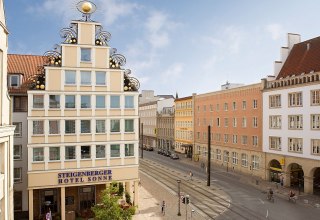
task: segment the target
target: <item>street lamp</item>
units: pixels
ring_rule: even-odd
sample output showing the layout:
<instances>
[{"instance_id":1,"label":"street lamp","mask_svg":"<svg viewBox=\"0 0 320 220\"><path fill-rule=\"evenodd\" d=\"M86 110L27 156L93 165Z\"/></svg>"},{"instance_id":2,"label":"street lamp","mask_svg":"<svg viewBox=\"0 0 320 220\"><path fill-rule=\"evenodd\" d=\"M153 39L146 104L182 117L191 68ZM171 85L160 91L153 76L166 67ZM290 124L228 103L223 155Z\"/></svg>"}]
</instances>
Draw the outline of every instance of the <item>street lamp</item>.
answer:
<instances>
[{"instance_id":1,"label":"street lamp","mask_svg":"<svg viewBox=\"0 0 320 220\"><path fill-rule=\"evenodd\" d=\"M193 214L193 213L196 211L192 209L191 212L191 220L192 220Z\"/></svg>"},{"instance_id":2,"label":"street lamp","mask_svg":"<svg viewBox=\"0 0 320 220\"><path fill-rule=\"evenodd\" d=\"M177 180L178 186L178 214L176 215L181 216L180 207L180 186L181 180Z\"/></svg>"},{"instance_id":3,"label":"street lamp","mask_svg":"<svg viewBox=\"0 0 320 220\"><path fill-rule=\"evenodd\" d=\"M186 211L186 220L187 220L187 215L188 217L187 212L187 206L189 202L189 195L186 195L185 197Z\"/></svg>"},{"instance_id":4,"label":"street lamp","mask_svg":"<svg viewBox=\"0 0 320 220\"><path fill-rule=\"evenodd\" d=\"M226 152L227 159L226 163L227 161L227 173L228 171L229 156L229 151Z\"/></svg>"}]
</instances>

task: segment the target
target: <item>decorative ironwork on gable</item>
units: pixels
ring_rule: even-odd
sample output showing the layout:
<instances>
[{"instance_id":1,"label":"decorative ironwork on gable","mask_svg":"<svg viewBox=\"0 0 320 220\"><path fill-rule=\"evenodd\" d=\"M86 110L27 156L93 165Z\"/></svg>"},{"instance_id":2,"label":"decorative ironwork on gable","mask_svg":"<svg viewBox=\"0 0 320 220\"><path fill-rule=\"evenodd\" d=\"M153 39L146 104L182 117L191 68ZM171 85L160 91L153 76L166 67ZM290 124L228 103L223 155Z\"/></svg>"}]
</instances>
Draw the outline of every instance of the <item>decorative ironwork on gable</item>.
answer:
<instances>
[{"instance_id":1,"label":"decorative ironwork on gable","mask_svg":"<svg viewBox=\"0 0 320 220\"><path fill-rule=\"evenodd\" d=\"M73 44L77 44L78 40L77 41L78 35L78 28L76 23L71 23L69 28L64 28L60 30L60 36L65 39L63 43Z\"/></svg>"},{"instance_id":2,"label":"decorative ironwork on gable","mask_svg":"<svg viewBox=\"0 0 320 220\"><path fill-rule=\"evenodd\" d=\"M130 91L138 91L140 87L140 83L139 82L136 78L132 77L129 77L130 73L131 75L131 71L130 69L126 69L124 72L124 90L125 92Z\"/></svg>"},{"instance_id":3,"label":"decorative ironwork on gable","mask_svg":"<svg viewBox=\"0 0 320 220\"><path fill-rule=\"evenodd\" d=\"M126 63L126 59L123 55L115 53L117 52L117 49L116 48L112 48L112 50L110 50L109 67L112 69L120 69L120 67L125 65Z\"/></svg>"},{"instance_id":4,"label":"decorative ironwork on gable","mask_svg":"<svg viewBox=\"0 0 320 220\"><path fill-rule=\"evenodd\" d=\"M49 51L45 52L43 56L44 56L44 64L48 66L56 66L61 67L62 60L61 51L61 46L59 45L55 45L55 47L53 51Z\"/></svg>"},{"instance_id":5,"label":"decorative ironwork on gable","mask_svg":"<svg viewBox=\"0 0 320 220\"><path fill-rule=\"evenodd\" d=\"M100 46L108 46L108 43L111 38L111 34L109 32L105 31L103 31L103 27L100 25L96 25L95 28L95 45Z\"/></svg>"},{"instance_id":6,"label":"decorative ironwork on gable","mask_svg":"<svg viewBox=\"0 0 320 220\"><path fill-rule=\"evenodd\" d=\"M36 90L44 90L45 88L45 71L44 66L39 66L37 71L39 72L31 78L30 77L28 84L29 89Z\"/></svg>"}]
</instances>

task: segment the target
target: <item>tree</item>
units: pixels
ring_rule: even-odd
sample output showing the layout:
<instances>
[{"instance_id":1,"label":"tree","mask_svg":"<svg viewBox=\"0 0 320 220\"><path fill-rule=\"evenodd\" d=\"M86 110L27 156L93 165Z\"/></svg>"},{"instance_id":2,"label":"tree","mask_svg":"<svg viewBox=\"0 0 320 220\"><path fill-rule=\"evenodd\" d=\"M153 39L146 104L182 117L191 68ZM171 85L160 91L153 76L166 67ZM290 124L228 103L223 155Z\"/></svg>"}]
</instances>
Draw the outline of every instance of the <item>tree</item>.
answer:
<instances>
[{"instance_id":1,"label":"tree","mask_svg":"<svg viewBox=\"0 0 320 220\"><path fill-rule=\"evenodd\" d=\"M135 207L131 206L127 207L124 207L119 204L119 202L122 198L122 196L119 196L118 193L119 189L113 184L110 184L110 185L107 189L102 192L101 200L102 200L100 204L96 204L95 206L91 208L92 210L95 214L95 219L100 220L131 220L133 215L135 214Z\"/></svg>"}]
</instances>

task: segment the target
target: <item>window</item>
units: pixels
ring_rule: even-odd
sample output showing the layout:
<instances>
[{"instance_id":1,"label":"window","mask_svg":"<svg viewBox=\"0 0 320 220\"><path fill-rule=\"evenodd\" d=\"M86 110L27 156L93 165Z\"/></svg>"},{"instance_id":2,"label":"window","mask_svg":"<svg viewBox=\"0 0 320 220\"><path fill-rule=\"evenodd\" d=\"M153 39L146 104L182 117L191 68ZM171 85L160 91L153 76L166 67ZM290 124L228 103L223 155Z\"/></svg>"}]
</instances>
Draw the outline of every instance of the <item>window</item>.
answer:
<instances>
[{"instance_id":1,"label":"window","mask_svg":"<svg viewBox=\"0 0 320 220\"><path fill-rule=\"evenodd\" d=\"M49 123L49 134L60 134L60 125L59 120L50 120Z\"/></svg>"},{"instance_id":2,"label":"window","mask_svg":"<svg viewBox=\"0 0 320 220\"><path fill-rule=\"evenodd\" d=\"M247 127L247 122L246 117L243 117L242 120L242 126L243 128Z\"/></svg>"},{"instance_id":3,"label":"window","mask_svg":"<svg viewBox=\"0 0 320 220\"><path fill-rule=\"evenodd\" d=\"M224 110L227 111L228 111L228 103L224 103Z\"/></svg>"},{"instance_id":4,"label":"window","mask_svg":"<svg viewBox=\"0 0 320 220\"><path fill-rule=\"evenodd\" d=\"M65 159L68 160L72 160L76 159L76 147L74 146L66 146L65 149Z\"/></svg>"},{"instance_id":5,"label":"window","mask_svg":"<svg viewBox=\"0 0 320 220\"><path fill-rule=\"evenodd\" d=\"M258 118L257 117L253 117L253 127L256 128L258 127Z\"/></svg>"},{"instance_id":6,"label":"window","mask_svg":"<svg viewBox=\"0 0 320 220\"><path fill-rule=\"evenodd\" d=\"M260 161L259 156L255 155L252 155L252 168L255 169L259 169L259 163Z\"/></svg>"},{"instance_id":7,"label":"window","mask_svg":"<svg viewBox=\"0 0 320 220\"><path fill-rule=\"evenodd\" d=\"M75 108L75 95L66 95L65 98L65 108Z\"/></svg>"},{"instance_id":8,"label":"window","mask_svg":"<svg viewBox=\"0 0 320 220\"><path fill-rule=\"evenodd\" d=\"M90 108L91 106L91 96L89 95L81 95L81 108Z\"/></svg>"},{"instance_id":9,"label":"window","mask_svg":"<svg viewBox=\"0 0 320 220\"><path fill-rule=\"evenodd\" d=\"M116 95L111 95L110 98L110 107L113 108L120 108L120 96Z\"/></svg>"},{"instance_id":10,"label":"window","mask_svg":"<svg viewBox=\"0 0 320 220\"><path fill-rule=\"evenodd\" d=\"M134 144L125 144L125 155L126 157L130 156L134 156Z\"/></svg>"},{"instance_id":11,"label":"window","mask_svg":"<svg viewBox=\"0 0 320 220\"><path fill-rule=\"evenodd\" d=\"M19 87L20 85L20 76L18 75L10 75L9 78L9 87Z\"/></svg>"},{"instance_id":12,"label":"window","mask_svg":"<svg viewBox=\"0 0 320 220\"><path fill-rule=\"evenodd\" d=\"M14 155L14 160L21 160L22 158L22 145L14 145L14 153L13 151Z\"/></svg>"},{"instance_id":13,"label":"window","mask_svg":"<svg viewBox=\"0 0 320 220\"><path fill-rule=\"evenodd\" d=\"M113 132L120 132L120 120L116 119L115 120L111 120L110 123L110 131Z\"/></svg>"},{"instance_id":14,"label":"window","mask_svg":"<svg viewBox=\"0 0 320 220\"><path fill-rule=\"evenodd\" d=\"M280 94L278 95L273 95L269 96L269 108L277 108L281 107L281 96Z\"/></svg>"},{"instance_id":15,"label":"window","mask_svg":"<svg viewBox=\"0 0 320 220\"><path fill-rule=\"evenodd\" d=\"M60 95L49 95L49 108L60 108Z\"/></svg>"},{"instance_id":16,"label":"window","mask_svg":"<svg viewBox=\"0 0 320 220\"><path fill-rule=\"evenodd\" d=\"M217 160L221 160L221 150L220 149L216 149L216 158Z\"/></svg>"},{"instance_id":17,"label":"window","mask_svg":"<svg viewBox=\"0 0 320 220\"><path fill-rule=\"evenodd\" d=\"M105 158L106 156L106 149L105 145L96 145L96 158Z\"/></svg>"},{"instance_id":18,"label":"window","mask_svg":"<svg viewBox=\"0 0 320 220\"><path fill-rule=\"evenodd\" d=\"M134 96L125 96L125 108L134 108Z\"/></svg>"},{"instance_id":19,"label":"window","mask_svg":"<svg viewBox=\"0 0 320 220\"><path fill-rule=\"evenodd\" d=\"M22 168L20 167L18 168L14 168L14 183L18 183L22 182Z\"/></svg>"},{"instance_id":20,"label":"window","mask_svg":"<svg viewBox=\"0 0 320 220\"><path fill-rule=\"evenodd\" d=\"M106 72L97 71L96 74L96 85L106 85Z\"/></svg>"},{"instance_id":21,"label":"window","mask_svg":"<svg viewBox=\"0 0 320 220\"><path fill-rule=\"evenodd\" d=\"M244 145L248 144L247 143L247 137L248 136L245 135L241 136L241 143Z\"/></svg>"},{"instance_id":22,"label":"window","mask_svg":"<svg viewBox=\"0 0 320 220\"><path fill-rule=\"evenodd\" d=\"M97 95L96 98L96 108L105 108L105 96L101 95Z\"/></svg>"},{"instance_id":23,"label":"window","mask_svg":"<svg viewBox=\"0 0 320 220\"><path fill-rule=\"evenodd\" d=\"M65 84L68 85L75 85L76 83L76 71L68 70L66 70L65 73Z\"/></svg>"},{"instance_id":24,"label":"window","mask_svg":"<svg viewBox=\"0 0 320 220\"><path fill-rule=\"evenodd\" d=\"M320 129L320 114L312 114L311 117L311 129L317 130Z\"/></svg>"},{"instance_id":25,"label":"window","mask_svg":"<svg viewBox=\"0 0 320 220\"><path fill-rule=\"evenodd\" d=\"M233 127L237 127L237 118L233 118Z\"/></svg>"},{"instance_id":26,"label":"window","mask_svg":"<svg viewBox=\"0 0 320 220\"><path fill-rule=\"evenodd\" d=\"M229 135L228 134L224 134L224 143L228 143L228 139Z\"/></svg>"},{"instance_id":27,"label":"window","mask_svg":"<svg viewBox=\"0 0 320 220\"><path fill-rule=\"evenodd\" d=\"M312 139L311 142L311 146L312 154L314 155L318 155L319 157L320 153L320 139Z\"/></svg>"},{"instance_id":28,"label":"window","mask_svg":"<svg viewBox=\"0 0 320 220\"><path fill-rule=\"evenodd\" d=\"M301 115L289 115L288 118L288 129L302 129L303 127L303 116Z\"/></svg>"},{"instance_id":29,"label":"window","mask_svg":"<svg viewBox=\"0 0 320 220\"><path fill-rule=\"evenodd\" d=\"M232 105L232 109L235 110L236 110L236 102L233 102Z\"/></svg>"},{"instance_id":30,"label":"window","mask_svg":"<svg viewBox=\"0 0 320 220\"><path fill-rule=\"evenodd\" d=\"M269 116L269 125L270 129L280 129L281 127L281 116L279 115L273 115Z\"/></svg>"},{"instance_id":31,"label":"window","mask_svg":"<svg viewBox=\"0 0 320 220\"><path fill-rule=\"evenodd\" d=\"M270 138L269 136L269 149L274 150L281 150L281 137L275 137L271 136Z\"/></svg>"},{"instance_id":32,"label":"window","mask_svg":"<svg viewBox=\"0 0 320 220\"><path fill-rule=\"evenodd\" d=\"M221 134L220 133L216 133L215 136L216 141L220 141L221 139Z\"/></svg>"},{"instance_id":33,"label":"window","mask_svg":"<svg viewBox=\"0 0 320 220\"><path fill-rule=\"evenodd\" d=\"M288 151L291 152L298 153L302 153L303 143L303 139L301 138L288 138Z\"/></svg>"},{"instance_id":34,"label":"window","mask_svg":"<svg viewBox=\"0 0 320 220\"><path fill-rule=\"evenodd\" d=\"M289 107L293 107L302 106L302 92L297 92L295 93L289 93L288 95Z\"/></svg>"},{"instance_id":35,"label":"window","mask_svg":"<svg viewBox=\"0 0 320 220\"><path fill-rule=\"evenodd\" d=\"M13 122L13 124L15 127L14 133L14 137L22 137L22 122Z\"/></svg>"},{"instance_id":36,"label":"window","mask_svg":"<svg viewBox=\"0 0 320 220\"><path fill-rule=\"evenodd\" d=\"M217 118L217 126L220 127L220 118Z\"/></svg>"},{"instance_id":37,"label":"window","mask_svg":"<svg viewBox=\"0 0 320 220\"><path fill-rule=\"evenodd\" d=\"M253 108L256 109L257 109L258 104L258 100L253 100Z\"/></svg>"},{"instance_id":38,"label":"window","mask_svg":"<svg viewBox=\"0 0 320 220\"><path fill-rule=\"evenodd\" d=\"M91 121L89 120L81 120L81 133L91 133Z\"/></svg>"},{"instance_id":39,"label":"window","mask_svg":"<svg viewBox=\"0 0 320 220\"><path fill-rule=\"evenodd\" d=\"M41 147L37 148L33 148L33 161L35 162L40 161L44 161L44 149Z\"/></svg>"},{"instance_id":40,"label":"window","mask_svg":"<svg viewBox=\"0 0 320 220\"><path fill-rule=\"evenodd\" d=\"M106 132L105 127L105 120L96 120L96 133L105 133Z\"/></svg>"},{"instance_id":41,"label":"window","mask_svg":"<svg viewBox=\"0 0 320 220\"><path fill-rule=\"evenodd\" d=\"M224 151L223 157L223 161L227 163L229 162L229 152L228 151Z\"/></svg>"},{"instance_id":42,"label":"window","mask_svg":"<svg viewBox=\"0 0 320 220\"><path fill-rule=\"evenodd\" d=\"M27 112L28 104L28 97L26 96L13 96L13 111L16 112Z\"/></svg>"},{"instance_id":43,"label":"window","mask_svg":"<svg viewBox=\"0 0 320 220\"><path fill-rule=\"evenodd\" d=\"M83 61L87 62L91 61L91 49L89 48L81 48L81 61Z\"/></svg>"},{"instance_id":44,"label":"window","mask_svg":"<svg viewBox=\"0 0 320 220\"><path fill-rule=\"evenodd\" d=\"M320 105L320 90L314 90L312 91L311 92L311 105Z\"/></svg>"},{"instance_id":45,"label":"window","mask_svg":"<svg viewBox=\"0 0 320 220\"><path fill-rule=\"evenodd\" d=\"M203 112L206 112L206 105L204 105L203 108Z\"/></svg>"},{"instance_id":46,"label":"window","mask_svg":"<svg viewBox=\"0 0 320 220\"><path fill-rule=\"evenodd\" d=\"M211 103L209 108L210 110L211 113L213 110L213 105Z\"/></svg>"},{"instance_id":47,"label":"window","mask_svg":"<svg viewBox=\"0 0 320 220\"><path fill-rule=\"evenodd\" d=\"M232 164L237 165L238 163L238 153L236 152L232 152Z\"/></svg>"},{"instance_id":48,"label":"window","mask_svg":"<svg viewBox=\"0 0 320 220\"><path fill-rule=\"evenodd\" d=\"M60 147L49 147L49 160L51 161L56 160L60 160Z\"/></svg>"},{"instance_id":49,"label":"window","mask_svg":"<svg viewBox=\"0 0 320 220\"><path fill-rule=\"evenodd\" d=\"M134 132L134 120L132 119L126 119L125 122L125 132Z\"/></svg>"},{"instance_id":50,"label":"window","mask_svg":"<svg viewBox=\"0 0 320 220\"><path fill-rule=\"evenodd\" d=\"M44 96L42 95L33 95L33 108L44 108Z\"/></svg>"},{"instance_id":51,"label":"window","mask_svg":"<svg viewBox=\"0 0 320 220\"><path fill-rule=\"evenodd\" d=\"M258 144L258 137L256 136L252 136L252 144L255 148Z\"/></svg>"},{"instance_id":52,"label":"window","mask_svg":"<svg viewBox=\"0 0 320 220\"><path fill-rule=\"evenodd\" d=\"M91 85L91 72L89 71L80 71L81 75L81 85Z\"/></svg>"},{"instance_id":53,"label":"window","mask_svg":"<svg viewBox=\"0 0 320 220\"><path fill-rule=\"evenodd\" d=\"M120 157L120 145L118 144L111 144L110 147L110 151L111 155L109 156L114 157Z\"/></svg>"},{"instance_id":54,"label":"window","mask_svg":"<svg viewBox=\"0 0 320 220\"><path fill-rule=\"evenodd\" d=\"M227 127L228 127L228 118L224 118L224 126Z\"/></svg>"},{"instance_id":55,"label":"window","mask_svg":"<svg viewBox=\"0 0 320 220\"><path fill-rule=\"evenodd\" d=\"M245 110L246 108L246 101L242 101L242 109Z\"/></svg>"},{"instance_id":56,"label":"window","mask_svg":"<svg viewBox=\"0 0 320 220\"><path fill-rule=\"evenodd\" d=\"M200 132L197 132L197 139L200 139Z\"/></svg>"},{"instance_id":57,"label":"window","mask_svg":"<svg viewBox=\"0 0 320 220\"><path fill-rule=\"evenodd\" d=\"M241 165L244 167L248 167L248 155L243 153L241 155Z\"/></svg>"},{"instance_id":58,"label":"window","mask_svg":"<svg viewBox=\"0 0 320 220\"><path fill-rule=\"evenodd\" d=\"M216 104L216 111L219 111L219 104Z\"/></svg>"},{"instance_id":59,"label":"window","mask_svg":"<svg viewBox=\"0 0 320 220\"><path fill-rule=\"evenodd\" d=\"M44 134L44 121L33 121L33 134L36 135L40 134Z\"/></svg>"},{"instance_id":60,"label":"window","mask_svg":"<svg viewBox=\"0 0 320 220\"><path fill-rule=\"evenodd\" d=\"M74 134L75 132L75 120L66 120L65 123L65 133L68 134Z\"/></svg>"},{"instance_id":61,"label":"window","mask_svg":"<svg viewBox=\"0 0 320 220\"><path fill-rule=\"evenodd\" d=\"M90 159L91 157L90 146L81 146L81 159Z\"/></svg>"},{"instance_id":62,"label":"window","mask_svg":"<svg viewBox=\"0 0 320 220\"><path fill-rule=\"evenodd\" d=\"M232 142L233 144L237 144L237 135L232 135Z\"/></svg>"}]
</instances>

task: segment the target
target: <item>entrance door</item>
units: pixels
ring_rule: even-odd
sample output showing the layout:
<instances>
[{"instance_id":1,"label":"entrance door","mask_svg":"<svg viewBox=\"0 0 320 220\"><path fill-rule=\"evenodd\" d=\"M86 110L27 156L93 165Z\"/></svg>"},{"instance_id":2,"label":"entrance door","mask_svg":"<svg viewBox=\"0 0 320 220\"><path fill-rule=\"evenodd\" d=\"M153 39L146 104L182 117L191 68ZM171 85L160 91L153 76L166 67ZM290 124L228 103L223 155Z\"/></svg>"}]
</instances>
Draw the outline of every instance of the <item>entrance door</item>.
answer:
<instances>
[{"instance_id":1,"label":"entrance door","mask_svg":"<svg viewBox=\"0 0 320 220\"><path fill-rule=\"evenodd\" d=\"M58 199L59 201L58 194L58 190L56 189L45 189L39 191L40 201L40 213L43 214L44 214L50 209L52 213L56 213L59 211L58 208Z\"/></svg>"},{"instance_id":2,"label":"entrance door","mask_svg":"<svg viewBox=\"0 0 320 220\"><path fill-rule=\"evenodd\" d=\"M83 217L91 217L91 214L93 217L93 214L91 210L91 207L95 205L95 186L86 186L84 187L79 187L79 208L80 212Z\"/></svg>"}]
</instances>

